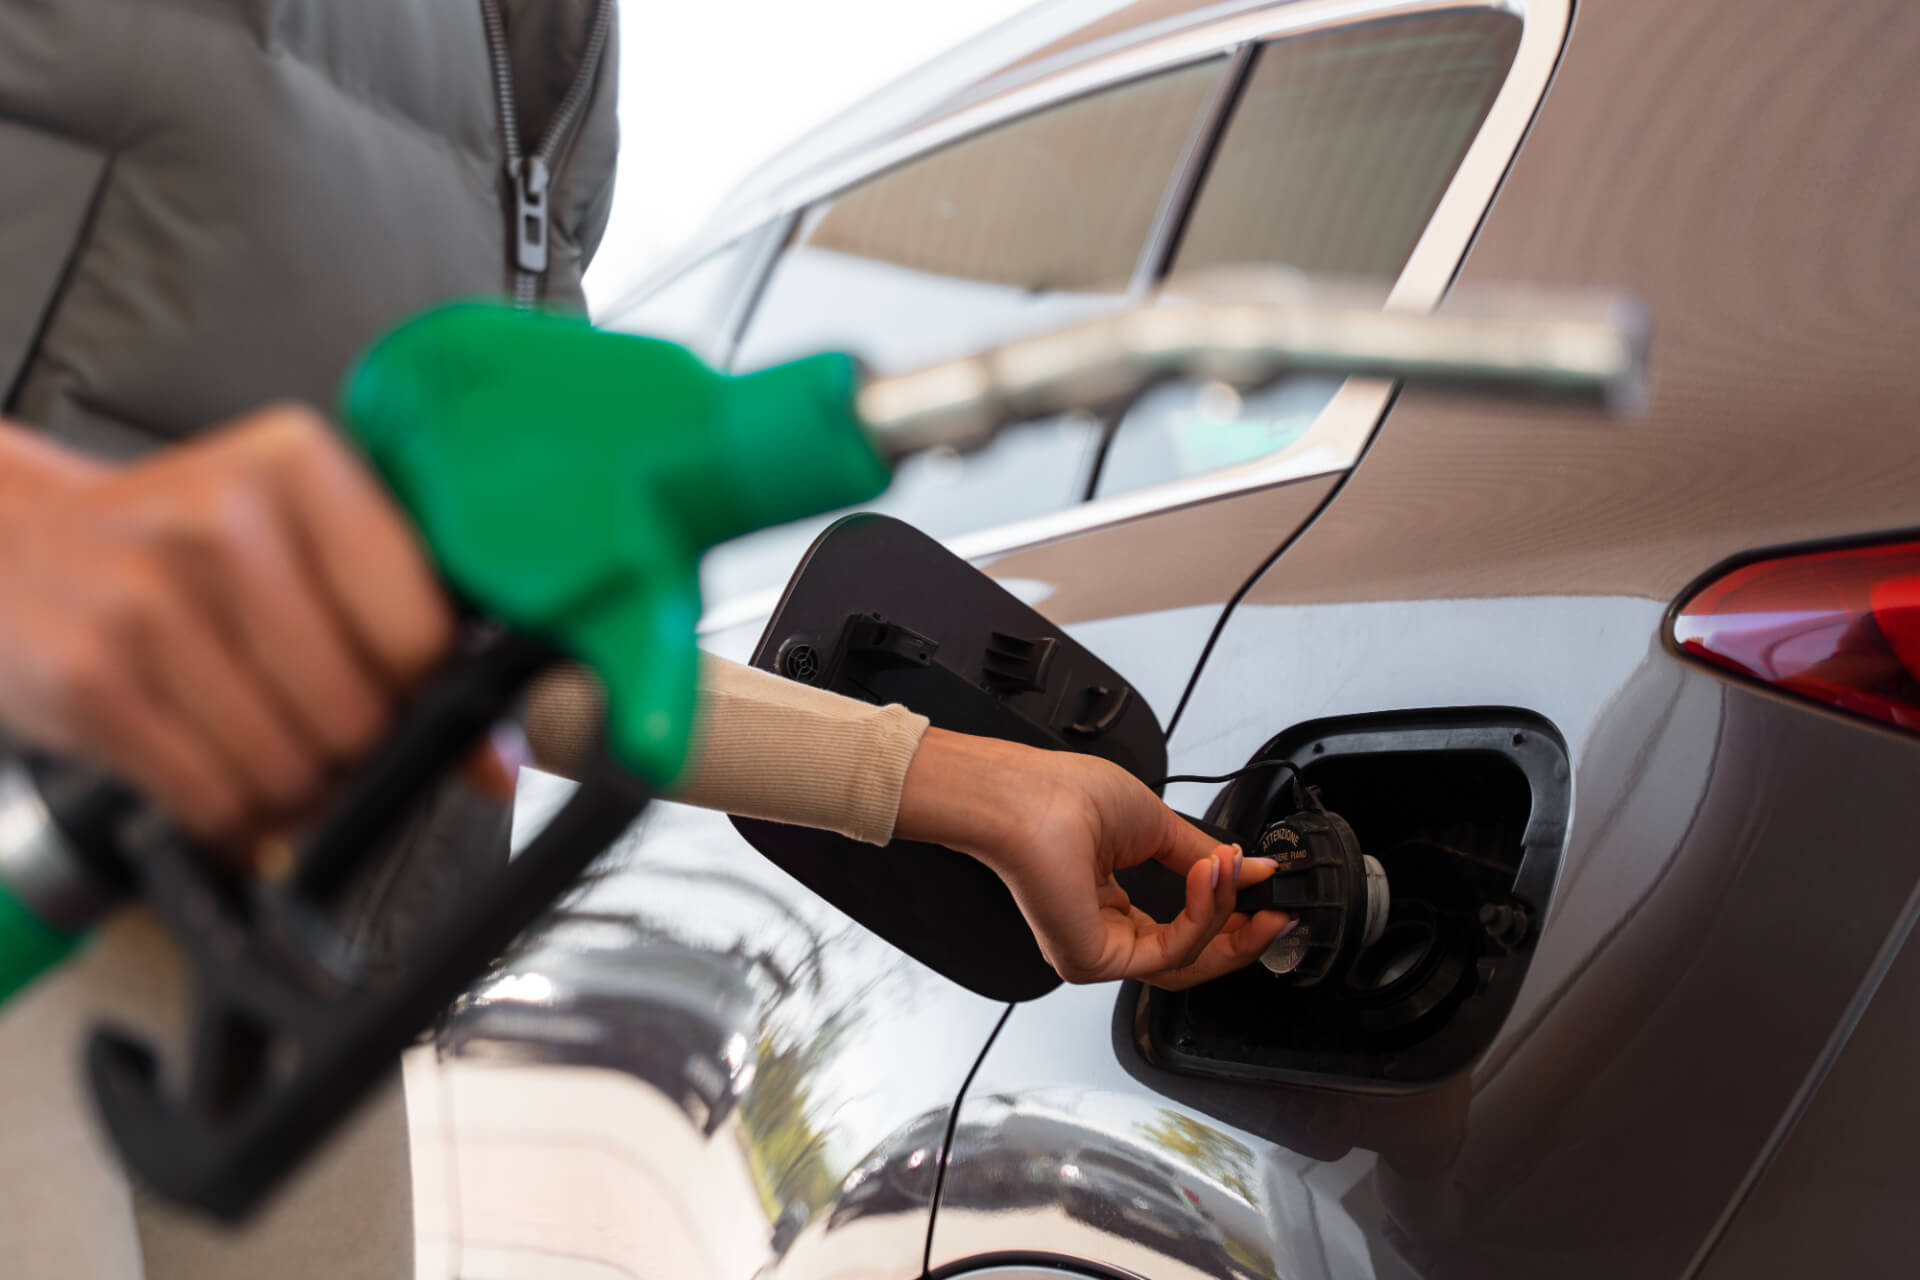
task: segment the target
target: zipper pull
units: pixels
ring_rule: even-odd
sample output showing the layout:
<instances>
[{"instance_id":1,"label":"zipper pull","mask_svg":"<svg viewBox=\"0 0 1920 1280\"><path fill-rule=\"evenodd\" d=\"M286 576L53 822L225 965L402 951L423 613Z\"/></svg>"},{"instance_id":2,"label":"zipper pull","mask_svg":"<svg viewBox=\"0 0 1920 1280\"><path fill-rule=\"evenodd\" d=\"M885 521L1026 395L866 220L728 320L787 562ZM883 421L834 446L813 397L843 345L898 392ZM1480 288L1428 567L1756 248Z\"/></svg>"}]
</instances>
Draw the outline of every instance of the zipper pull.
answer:
<instances>
[{"instance_id":1,"label":"zipper pull","mask_svg":"<svg viewBox=\"0 0 1920 1280\"><path fill-rule=\"evenodd\" d=\"M548 264L548 191L551 175L545 161L539 154L525 158L516 182L516 266L520 271L537 275L545 272Z\"/></svg>"}]
</instances>

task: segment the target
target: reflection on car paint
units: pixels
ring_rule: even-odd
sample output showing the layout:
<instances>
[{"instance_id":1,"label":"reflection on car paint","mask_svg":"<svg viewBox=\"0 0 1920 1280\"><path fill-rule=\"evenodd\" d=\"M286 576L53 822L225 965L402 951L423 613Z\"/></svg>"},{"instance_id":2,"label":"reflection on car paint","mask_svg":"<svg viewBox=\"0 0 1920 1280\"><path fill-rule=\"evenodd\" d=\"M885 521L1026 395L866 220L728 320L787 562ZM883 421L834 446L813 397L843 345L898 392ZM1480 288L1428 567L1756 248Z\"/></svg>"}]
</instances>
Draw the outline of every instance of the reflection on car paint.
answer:
<instances>
[{"instance_id":1,"label":"reflection on car paint","mask_svg":"<svg viewBox=\"0 0 1920 1280\"><path fill-rule=\"evenodd\" d=\"M458 1084L483 1073L502 1096L620 1094L622 1117L594 1142L616 1144L636 1186L647 1186L654 1229L683 1235L677 1255L690 1280L837 1274L835 1258L860 1255L904 1276L917 1269L924 1247L941 1139L959 1085L1003 1011L922 968L802 890L745 845L722 816L659 802L601 864L580 896L460 1003L440 1028L441 1070ZM507 1196L478 1187L459 1232L475 1247L547 1233L552 1252L574 1256L583 1246L558 1227L544 1228ZM933 1136L881 1198L857 1176L888 1136L919 1119ZM493 1117L479 1112L449 1136L456 1177L482 1183L498 1146ZM552 1138L531 1134L523 1156L551 1180L589 1179L594 1157L554 1155ZM530 772L522 780L525 820L536 823L570 784ZM601 1261L652 1275L611 1245ZM596 1185L580 1189L584 1203L609 1191Z\"/></svg>"},{"instance_id":2,"label":"reflection on car paint","mask_svg":"<svg viewBox=\"0 0 1920 1280\"><path fill-rule=\"evenodd\" d=\"M1110 985L1060 989L1013 1012L962 1106L935 1230L932 1260L936 1266L970 1257L1019 1252L1087 1259L1158 1280L1292 1280L1296 1277L1368 1275L1359 1233L1328 1188L1350 1175L1142 1088L1116 1061L1109 1034L1115 988Z\"/></svg>"}]
</instances>

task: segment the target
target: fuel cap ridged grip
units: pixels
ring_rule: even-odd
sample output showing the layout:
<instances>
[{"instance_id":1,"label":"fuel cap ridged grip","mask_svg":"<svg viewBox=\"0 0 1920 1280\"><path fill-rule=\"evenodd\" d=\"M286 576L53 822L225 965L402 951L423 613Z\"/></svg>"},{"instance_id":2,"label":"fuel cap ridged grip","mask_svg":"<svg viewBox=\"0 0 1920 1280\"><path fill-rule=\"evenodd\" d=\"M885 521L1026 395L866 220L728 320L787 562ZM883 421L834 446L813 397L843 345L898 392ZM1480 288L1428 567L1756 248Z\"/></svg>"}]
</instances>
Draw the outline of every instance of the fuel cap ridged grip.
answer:
<instances>
[{"instance_id":1,"label":"fuel cap ridged grip","mask_svg":"<svg viewBox=\"0 0 1920 1280\"><path fill-rule=\"evenodd\" d=\"M1269 825L1254 843L1253 853L1276 862L1275 876L1239 894L1238 907L1245 912L1269 908L1285 911L1298 922L1261 956L1264 967L1296 986L1312 986L1332 975L1345 975L1366 945L1385 927L1388 897L1384 869L1363 854L1350 825L1337 814L1319 809L1304 809Z\"/></svg>"}]
</instances>

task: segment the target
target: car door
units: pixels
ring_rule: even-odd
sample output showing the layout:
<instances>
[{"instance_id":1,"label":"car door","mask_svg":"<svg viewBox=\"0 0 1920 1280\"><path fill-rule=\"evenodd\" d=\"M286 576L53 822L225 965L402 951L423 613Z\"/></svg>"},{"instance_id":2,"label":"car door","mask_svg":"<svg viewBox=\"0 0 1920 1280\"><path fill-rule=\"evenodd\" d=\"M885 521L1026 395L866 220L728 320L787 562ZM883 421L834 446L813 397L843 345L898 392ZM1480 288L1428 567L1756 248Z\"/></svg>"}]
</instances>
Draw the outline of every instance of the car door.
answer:
<instances>
[{"instance_id":1,"label":"car door","mask_svg":"<svg viewBox=\"0 0 1920 1280\"><path fill-rule=\"evenodd\" d=\"M1368 274L1402 306L1436 300L1544 84L1566 8L1536 0L1523 24L1508 5L1379 2L1250 7L1047 74L838 167L789 212L731 239L617 323L690 341L712 359L743 369L826 345L854 349L883 368L918 362L1134 299L1166 277L1241 259ZM1009 1011L892 948L755 854L721 816L656 803L575 906L589 922L537 945L497 980L515 1041L467 1039L439 1083L443 1107L418 1121L427 1144L454 1153L431 1207L468 1257L531 1251L579 1214L610 1225L566 1248L610 1267L655 1266L685 1276L918 1274L929 1242L950 1250L956 1234L931 1231L938 1178L1044 1208L1058 1200L1051 1142L1088 1146L1084 1126L1045 1109L1021 1123L1039 1150L996 1173L961 1158L971 1148L992 1166L1010 1153L977 1143L974 1120L950 1134L963 1083ZM1168 386L1115 423L1076 418L1029 424L978 455L919 459L876 507L938 535L1119 667L1166 725L1228 601L1313 515L1366 444L1391 388L1359 383L1295 384L1235 403L1204 385ZM783 581L824 520L720 547L706 566L708 648L744 660ZM1121 1151L1117 1163L1088 1156L1089 1183L1125 1190L1139 1231L1158 1240L1173 1205L1216 1214L1219 1188L1178 1163ZM691 1030L659 957L698 955L754 1002L720 1027ZM1284 199L1314 230L1288 241L1226 214L1230 205ZM1223 1218L1200 1234L1191 1265L1229 1266L1246 1231ZM604 954L592 1010L575 1005L552 977ZM516 825L536 825L558 782L526 784ZM622 930L595 930L593 916L619 917Z\"/></svg>"},{"instance_id":2,"label":"car door","mask_svg":"<svg viewBox=\"0 0 1920 1280\"><path fill-rule=\"evenodd\" d=\"M823 348L850 349L884 372L953 355L1247 263L1374 288L1392 305L1426 309L1438 300L1544 85L1550 59L1516 57L1523 38L1545 51L1564 27L1564 4L1442 6L1381 0L1353 10L1336 5L1256 6L1012 88L821 173L828 190L708 255L641 304L608 317L616 326L691 338L709 356L743 370ZM1098 637L1167 723L1226 602L1325 500L1362 450L1392 393L1382 382L1295 379L1245 398L1220 385L1183 381L1159 388L1113 422L1077 415L1022 426L967 458L938 453L908 461L888 493L871 506L943 539L1090 641ZM702 568L711 628L765 616L802 550L840 511L718 547ZM1396 35L1358 34L1384 20Z\"/></svg>"}]
</instances>

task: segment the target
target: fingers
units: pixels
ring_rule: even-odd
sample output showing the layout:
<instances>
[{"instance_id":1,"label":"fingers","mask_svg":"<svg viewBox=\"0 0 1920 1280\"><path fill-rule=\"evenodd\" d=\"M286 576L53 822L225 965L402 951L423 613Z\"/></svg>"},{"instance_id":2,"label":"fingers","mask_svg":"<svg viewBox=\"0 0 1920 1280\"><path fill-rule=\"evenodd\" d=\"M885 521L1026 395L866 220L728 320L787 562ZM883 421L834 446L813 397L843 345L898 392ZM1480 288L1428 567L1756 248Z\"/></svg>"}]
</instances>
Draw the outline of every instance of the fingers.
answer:
<instances>
[{"instance_id":1,"label":"fingers","mask_svg":"<svg viewBox=\"0 0 1920 1280\"><path fill-rule=\"evenodd\" d=\"M1235 846L1215 846L1211 855L1193 863L1187 874L1187 903L1178 917L1163 926L1136 909L1128 912L1135 937L1124 972L1114 976L1135 978L1164 989L1182 989L1231 973L1254 961L1292 922L1285 912L1261 911L1250 917L1234 911L1237 890L1270 879L1277 867L1269 858L1244 858Z\"/></svg>"},{"instance_id":2,"label":"fingers","mask_svg":"<svg viewBox=\"0 0 1920 1280\"><path fill-rule=\"evenodd\" d=\"M335 768L367 750L381 734L393 701L436 665L453 638L453 613L411 528L375 478L314 412L276 407L253 414L224 430L126 466L100 466L64 456L0 426L0 478L8 487L0 512L0 620L10 659L0 669L0 720L44 746L99 761L140 787L203 840L244 835L319 801ZM478 776L497 788L505 782L497 762Z\"/></svg>"},{"instance_id":3,"label":"fingers","mask_svg":"<svg viewBox=\"0 0 1920 1280\"><path fill-rule=\"evenodd\" d=\"M320 781L321 763L292 728L261 684L240 674L240 660L207 616L193 607L192 600L155 580L136 586L122 585L115 602L127 630L126 643L148 692L194 738L204 754L218 761L235 786L245 794L247 810L264 815L284 812L300 804Z\"/></svg>"},{"instance_id":4,"label":"fingers","mask_svg":"<svg viewBox=\"0 0 1920 1280\"><path fill-rule=\"evenodd\" d=\"M387 721L391 704L383 677L361 656L358 643L303 559L292 519L259 489L239 488L212 502L196 537L175 543L175 557L232 639L240 668L260 684L279 714L328 766L352 759L372 746Z\"/></svg>"},{"instance_id":5,"label":"fingers","mask_svg":"<svg viewBox=\"0 0 1920 1280\"><path fill-rule=\"evenodd\" d=\"M1244 889L1268 880L1278 871L1278 863L1270 857L1251 856L1243 859L1236 885L1236 889Z\"/></svg>"},{"instance_id":6,"label":"fingers","mask_svg":"<svg viewBox=\"0 0 1920 1280\"><path fill-rule=\"evenodd\" d=\"M129 666L112 654L75 638L70 642L58 680L59 714L76 729L85 755L107 766L151 797L202 840L215 843L240 828L249 809L248 795L226 764L168 708L159 704Z\"/></svg>"},{"instance_id":7,"label":"fingers","mask_svg":"<svg viewBox=\"0 0 1920 1280\"><path fill-rule=\"evenodd\" d=\"M1141 931L1135 942L1124 973L1117 976L1134 977L1184 967L1194 963L1233 913L1236 883L1242 858L1237 847L1215 845L1212 855L1193 863L1186 874L1186 901L1181 913L1168 924Z\"/></svg>"},{"instance_id":8,"label":"fingers","mask_svg":"<svg viewBox=\"0 0 1920 1280\"><path fill-rule=\"evenodd\" d=\"M340 444L324 421L305 409L274 409L270 428L260 446L292 514L314 572L337 618L396 689L410 688L440 660L453 638L453 615L425 553L410 527L373 476Z\"/></svg>"},{"instance_id":9,"label":"fingers","mask_svg":"<svg viewBox=\"0 0 1920 1280\"><path fill-rule=\"evenodd\" d=\"M405 582L409 557L393 553L388 526L399 522L366 476L352 474L347 453L316 414L275 408L252 416L230 430L112 477L94 492L96 530L121 529L87 567L99 589L92 593L107 649L143 680L153 709L171 719L169 738L189 739L241 798L240 826L261 825L313 805L330 773L371 746L385 725L395 673L413 674L445 612L429 582L424 603L412 605L412 633L383 649L362 641L354 608L384 618L384 606L364 604L397 574ZM341 588L338 563L358 539L368 550L350 590ZM326 549L336 567L334 578L323 573L308 549ZM196 818L175 810L192 827Z\"/></svg>"},{"instance_id":10,"label":"fingers","mask_svg":"<svg viewBox=\"0 0 1920 1280\"><path fill-rule=\"evenodd\" d=\"M1241 969L1254 962L1271 943L1291 926L1292 920L1284 911L1264 910L1251 916L1237 915L1230 917L1216 936L1209 941L1192 963L1185 966L1142 975L1141 980L1156 987L1171 990L1185 989Z\"/></svg>"},{"instance_id":11,"label":"fingers","mask_svg":"<svg viewBox=\"0 0 1920 1280\"><path fill-rule=\"evenodd\" d=\"M1189 873L1195 864L1211 856L1222 847L1218 840L1201 831L1172 810L1162 806L1166 828L1153 859L1170 869L1183 874Z\"/></svg>"},{"instance_id":12,"label":"fingers","mask_svg":"<svg viewBox=\"0 0 1920 1280\"><path fill-rule=\"evenodd\" d=\"M371 748L385 729L397 698L436 663L452 638L452 614L405 520L319 415L295 407L263 410L172 460L177 473L151 486L158 529L149 536L181 602L169 620L168 642L153 646L149 669L162 702L211 746L246 792L248 828L312 808L332 775ZM512 783L498 763L476 766L470 775L489 793L510 793Z\"/></svg>"}]
</instances>

